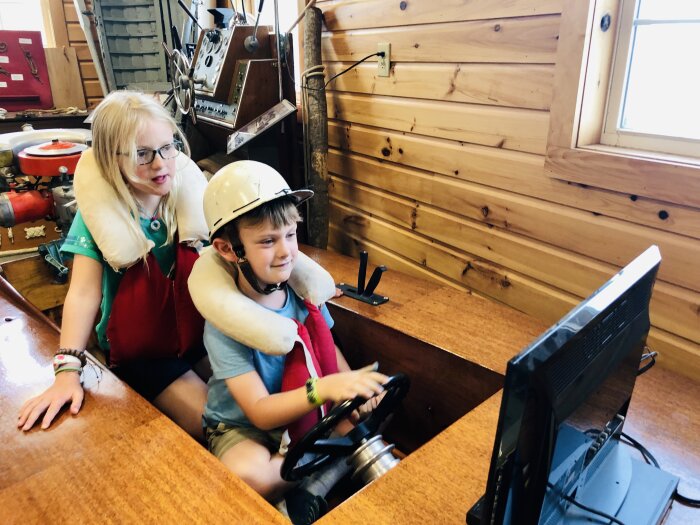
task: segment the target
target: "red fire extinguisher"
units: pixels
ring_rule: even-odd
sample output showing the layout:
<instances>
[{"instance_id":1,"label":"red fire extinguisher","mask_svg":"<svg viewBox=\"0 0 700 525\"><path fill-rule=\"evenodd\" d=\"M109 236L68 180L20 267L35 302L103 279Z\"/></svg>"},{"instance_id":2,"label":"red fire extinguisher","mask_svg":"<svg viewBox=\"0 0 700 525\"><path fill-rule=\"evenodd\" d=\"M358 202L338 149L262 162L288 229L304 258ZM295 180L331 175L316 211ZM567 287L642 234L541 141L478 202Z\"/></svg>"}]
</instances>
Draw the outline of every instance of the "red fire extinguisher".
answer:
<instances>
[{"instance_id":1,"label":"red fire extinguisher","mask_svg":"<svg viewBox=\"0 0 700 525\"><path fill-rule=\"evenodd\" d=\"M5 227L11 227L16 224L33 221L47 217L53 216L54 210L54 201L51 191L45 190L32 190L20 192L11 191L0 194L0 226Z\"/></svg>"}]
</instances>

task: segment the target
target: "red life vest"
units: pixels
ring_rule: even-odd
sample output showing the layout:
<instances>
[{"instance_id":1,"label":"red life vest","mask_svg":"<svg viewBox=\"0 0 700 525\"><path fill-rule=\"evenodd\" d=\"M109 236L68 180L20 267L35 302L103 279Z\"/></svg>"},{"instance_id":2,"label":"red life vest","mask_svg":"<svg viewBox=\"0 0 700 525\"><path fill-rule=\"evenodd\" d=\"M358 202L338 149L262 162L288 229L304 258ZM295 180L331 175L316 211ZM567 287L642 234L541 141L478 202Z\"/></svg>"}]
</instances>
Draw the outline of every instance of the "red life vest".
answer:
<instances>
[{"instance_id":1,"label":"red life vest","mask_svg":"<svg viewBox=\"0 0 700 525\"><path fill-rule=\"evenodd\" d=\"M176 242L174 278L169 278L163 274L153 254L149 252L145 264L138 263L128 268L121 280L112 307L107 327L107 336L110 346L109 357L110 365L118 365L129 361L182 356L188 351L202 345L204 321L192 302L187 285L187 280L198 255L195 249Z\"/></svg>"},{"instance_id":2,"label":"red life vest","mask_svg":"<svg viewBox=\"0 0 700 525\"><path fill-rule=\"evenodd\" d=\"M304 302L308 310L308 315L303 325L297 321L298 334L309 352L307 356L301 343L297 341L290 353L286 355L282 381L282 391L290 391L304 386L307 379L311 377L310 367L315 371L314 376L321 377L338 372L337 358L333 338L330 330L319 308L305 300ZM322 415L321 406L292 423L287 428L292 445L317 423ZM324 406L326 411L331 408L332 402L327 402Z\"/></svg>"}]
</instances>

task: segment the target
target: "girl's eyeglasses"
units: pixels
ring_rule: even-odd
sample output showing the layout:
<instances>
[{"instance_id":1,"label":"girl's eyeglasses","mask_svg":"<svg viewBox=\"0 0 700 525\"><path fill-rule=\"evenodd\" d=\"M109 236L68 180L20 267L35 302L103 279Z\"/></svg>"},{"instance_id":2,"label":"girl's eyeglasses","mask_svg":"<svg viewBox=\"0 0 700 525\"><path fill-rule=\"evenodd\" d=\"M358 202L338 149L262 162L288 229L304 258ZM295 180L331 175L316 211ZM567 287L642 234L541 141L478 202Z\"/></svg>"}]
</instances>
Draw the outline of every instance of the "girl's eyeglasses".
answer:
<instances>
[{"instance_id":1,"label":"girl's eyeglasses","mask_svg":"<svg viewBox=\"0 0 700 525\"><path fill-rule=\"evenodd\" d=\"M151 149L139 149L136 153L137 165L146 165L152 163L155 158L156 153L160 155L162 159L167 160L176 157L180 151L180 144L177 140L173 142L165 145L155 150Z\"/></svg>"}]
</instances>

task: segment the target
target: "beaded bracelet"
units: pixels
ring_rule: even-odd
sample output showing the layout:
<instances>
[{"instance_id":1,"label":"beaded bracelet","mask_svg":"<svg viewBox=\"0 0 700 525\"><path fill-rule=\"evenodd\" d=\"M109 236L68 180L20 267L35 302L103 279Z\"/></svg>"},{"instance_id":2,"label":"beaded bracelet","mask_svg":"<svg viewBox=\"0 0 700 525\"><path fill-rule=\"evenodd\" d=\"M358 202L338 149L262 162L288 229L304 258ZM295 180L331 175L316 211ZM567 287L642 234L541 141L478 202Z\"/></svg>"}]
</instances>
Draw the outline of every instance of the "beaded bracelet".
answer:
<instances>
[{"instance_id":1,"label":"beaded bracelet","mask_svg":"<svg viewBox=\"0 0 700 525\"><path fill-rule=\"evenodd\" d=\"M87 362L87 358L86 355L85 350L69 349L61 348L55 353L54 357L59 356L57 355L72 356L78 358L80 361L81 366L85 366Z\"/></svg>"}]
</instances>

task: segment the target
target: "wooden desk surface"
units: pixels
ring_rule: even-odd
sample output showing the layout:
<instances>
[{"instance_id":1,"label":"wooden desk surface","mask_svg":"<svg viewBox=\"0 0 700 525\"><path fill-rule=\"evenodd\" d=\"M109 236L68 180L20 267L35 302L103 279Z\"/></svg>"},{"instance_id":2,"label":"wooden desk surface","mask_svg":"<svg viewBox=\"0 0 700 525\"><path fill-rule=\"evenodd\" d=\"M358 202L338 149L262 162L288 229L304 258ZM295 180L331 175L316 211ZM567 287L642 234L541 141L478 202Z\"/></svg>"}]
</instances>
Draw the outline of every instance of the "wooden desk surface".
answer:
<instances>
[{"instance_id":1,"label":"wooden desk surface","mask_svg":"<svg viewBox=\"0 0 700 525\"><path fill-rule=\"evenodd\" d=\"M498 303L445 286L389 270L385 272L375 292L389 296L390 301L378 307L371 306L347 297L342 297L332 300L334 304L353 311L413 337L504 375L507 360L531 342L549 326L532 317ZM358 260L335 253L304 246L304 252L317 261L332 274L336 281L355 285L357 280ZM368 268L367 273L368 278L374 268Z\"/></svg>"},{"instance_id":2,"label":"wooden desk surface","mask_svg":"<svg viewBox=\"0 0 700 525\"><path fill-rule=\"evenodd\" d=\"M25 434L15 428L15 419L22 402L51 383L50 357L58 342L58 331L0 280L0 473L0 513L3 523L46 523L112 521L137 522L208 522L219 517L238 523L285 523L276 511L158 411L105 370L99 386L89 374L84 406L77 418L63 413L49 431L34 430ZM401 462L399 466L331 511L319 523L464 523L466 511L484 490L500 404L499 392ZM351 309L503 374L506 360L542 331L542 323L496 304L389 271L377 290L390 296L390 302L380 308L365 306L346 297L333 301L340 307ZM696 416L700 403L700 384L657 367L639 379L625 430L652 451L665 469L682 477L681 491L691 497L700 498L700 419ZM340 280L354 282L358 262L338 255L304 249ZM674 504L668 523L699 523L700 511Z\"/></svg>"},{"instance_id":3,"label":"wooden desk surface","mask_svg":"<svg viewBox=\"0 0 700 525\"><path fill-rule=\"evenodd\" d=\"M372 525L414 523L445 523L464 524L466 511L484 492L495 435L501 398L499 392L412 454L379 480L363 489L319 521L319 525L365 523L371 518ZM700 498L700 423L696 415L700 397L700 385L682 376L656 367L638 380L625 431L648 448L664 469L682 478L679 489L685 496ZM665 524L700 524L700 511L674 503ZM672 402L659 402L663 396ZM641 459L633 450L631 456Z\"/></svg>"},{"instance_id":4,"label":"wooden desk surface","mask_svg":"<svg viewBox=\"0 0 700 525\"><path fill-rule=\"evenodd\" d=\"M58 329L39 312L26 305L4 279L0 278L0 478L0 514L2 523L100 523L104 522L157 523L192 523L222 519L234 524L244 515L246 523L288 523L278 512L171 421L104 368L99 384L90 372L86 373L86 395L81 412L75 418L64 412L47 432L36 428L26 433L16 429L16 419L20 407L26 399L44 390L52 381L51 357L58 346Z\"/></svg>"},{"instance_id":5,"label":"wooden desk surface","mask_svg":"<svg viewBox=\"0 0 700 525\"><path fill-rule=\"evenodd\" d=\"M322 525L358 523L388 524L403 523L464 523L466 512L484 492L495 436L501 397L500 391L406 458L395 468L379 480L363 489L319 521ZM506 361L543 332L548 325L504 306L476 297L471 297L447 287L386 271L376 291L391 298L381 309L344 297L332 301L338 304L505 375ZM653 453L663 468L681 478L680 492L688 497L700 498L700 398L700 383L658 367L638 378L624 431L639 441ZM358 260L311 248L304 248L305 252L330 271L336 280L355 284ZM666 524L700 524L700 511L674 503Z\"/></svg>"}]
</instances>

